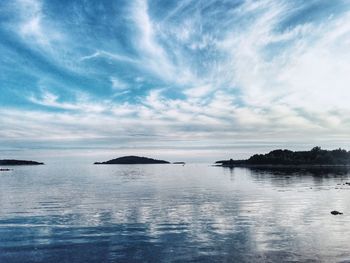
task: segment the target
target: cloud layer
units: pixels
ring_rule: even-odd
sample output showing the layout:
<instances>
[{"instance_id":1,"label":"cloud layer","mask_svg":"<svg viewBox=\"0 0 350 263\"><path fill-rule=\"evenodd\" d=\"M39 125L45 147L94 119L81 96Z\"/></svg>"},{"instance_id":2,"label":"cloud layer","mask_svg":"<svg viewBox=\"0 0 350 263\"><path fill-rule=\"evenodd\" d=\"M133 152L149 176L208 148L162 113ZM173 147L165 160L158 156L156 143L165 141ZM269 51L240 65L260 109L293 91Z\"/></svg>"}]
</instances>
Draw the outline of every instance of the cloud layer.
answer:
<instances>
[{"instance_id":1,"label":"cloud layer","mask_svg":"<svg viewBox=\"0 0 350 263\"><path fill-rule=\"evenodd\" d=\"M169 3L154 0L116 1L64 1L19 0L4 3L0 13L1 94L0 99L0 139L5 149L22 147L43 149L53 147L58 141L68 149L84 145L94 147L120 147L163 149L220 149L228 153L234 148L261 144L308 147L312 143L334 147L347 146L350 127L349 84L350 80L350 3L341 0L327 1L318 0L302 1L237 0L233 1L176 1Z\"/></svg>"}]
</instances>

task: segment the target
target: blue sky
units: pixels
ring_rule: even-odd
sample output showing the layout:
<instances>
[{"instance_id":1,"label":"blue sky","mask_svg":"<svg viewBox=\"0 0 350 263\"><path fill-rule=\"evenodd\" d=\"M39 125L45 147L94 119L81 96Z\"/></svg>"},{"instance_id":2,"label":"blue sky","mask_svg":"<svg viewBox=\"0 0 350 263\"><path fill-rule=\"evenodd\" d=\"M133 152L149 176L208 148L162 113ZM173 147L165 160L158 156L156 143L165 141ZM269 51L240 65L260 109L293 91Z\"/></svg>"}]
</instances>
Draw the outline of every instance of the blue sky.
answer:
<instances>
[{"instance_id":1,"label":"blue sky","mask_svg":"<svg viewBox=\"0 0 350 263\"><path fill-rule=\"evenodd\" d=\"M163 1L157 0L113 1L16 0L0 2L0 153L2 157L23 155L30 156L47 156L47 153L67 155L67 150L72 154L111 156L126 153L149 155L157 157L164 156L174 159L210 159L248 155L253 152L280 147L304 149L317 145L328 147L350 147L348 136L350 129L350 2L345 0L273 0L233 0L227 1L201 0Z\"/></svg>"}]
</instances>

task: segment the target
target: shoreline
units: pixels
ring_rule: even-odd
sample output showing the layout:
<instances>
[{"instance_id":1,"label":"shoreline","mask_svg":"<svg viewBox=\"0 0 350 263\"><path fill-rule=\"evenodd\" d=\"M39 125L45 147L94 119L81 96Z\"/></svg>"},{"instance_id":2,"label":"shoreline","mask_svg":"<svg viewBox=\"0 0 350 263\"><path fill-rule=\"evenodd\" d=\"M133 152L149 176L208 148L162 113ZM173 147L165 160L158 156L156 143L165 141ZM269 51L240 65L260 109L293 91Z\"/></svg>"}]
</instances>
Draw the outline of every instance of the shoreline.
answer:
<instances>
[{"instance_id":1,"label":"shoreline","mask_svg":"<svg viewBox=\"0 0 350 263\"><path fill-rule=\"evenodd\" d=\"M217 164L219 165L212 165L214 166L221 167L236 168L234 167L243 168L350 168L350 164L340 165L313 165L309 164L291 165L284 165L282 164L278 165L272 164L274 165L260 164L262 165L256 164L257 165L251 164L243 164L225 165L221 165Z\"/></svg>"}]
</instances>

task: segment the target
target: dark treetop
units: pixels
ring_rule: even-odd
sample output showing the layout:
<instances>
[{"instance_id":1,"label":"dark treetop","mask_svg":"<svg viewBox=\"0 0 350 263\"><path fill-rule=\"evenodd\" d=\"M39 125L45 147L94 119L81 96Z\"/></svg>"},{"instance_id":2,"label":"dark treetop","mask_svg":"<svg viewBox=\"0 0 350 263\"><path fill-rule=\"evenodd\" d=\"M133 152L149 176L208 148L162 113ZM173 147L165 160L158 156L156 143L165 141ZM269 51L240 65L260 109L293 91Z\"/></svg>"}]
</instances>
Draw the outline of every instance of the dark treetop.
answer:
<instances>
[{"instance_id":1,"label":"dark treetop","mask_svg":"<svg viewBox=\"0 0 350 263\"><path fill-rule=\"evenodd\" d=\"M44 163L40 162L31 161L21 160L10 160L6 159L4 160L0 160L0 165L44 165Z\"/></svg>"},{"instance_id":2,"label":"dark treetop","mask_svg":"<svg viewBox=\"0 0 350 263\"><path fill-rule=\"evenodd\" d=\"M145 157L131 156L123 156L125 157L121 157L104 162L96 162L93 164L168 164L169 162L162 160L158 160L150 158Z\"/></svg>"},{"instance_id":3,"label":"dark treetop","mask_svg":"<svg viewBox=\"0 0 350 263\"><path fill-rule=\"evenodd\" d=\"M324 150L319 147L315 147L309 151L299 151L281 150L281 149L272 151L266 154L256 154L252 156L246 160L231 160L233 159L215 162L224 166L248 166L271 165L350 165L350 152L342 149L330 150Z\"/></svg>"}]
</instances>

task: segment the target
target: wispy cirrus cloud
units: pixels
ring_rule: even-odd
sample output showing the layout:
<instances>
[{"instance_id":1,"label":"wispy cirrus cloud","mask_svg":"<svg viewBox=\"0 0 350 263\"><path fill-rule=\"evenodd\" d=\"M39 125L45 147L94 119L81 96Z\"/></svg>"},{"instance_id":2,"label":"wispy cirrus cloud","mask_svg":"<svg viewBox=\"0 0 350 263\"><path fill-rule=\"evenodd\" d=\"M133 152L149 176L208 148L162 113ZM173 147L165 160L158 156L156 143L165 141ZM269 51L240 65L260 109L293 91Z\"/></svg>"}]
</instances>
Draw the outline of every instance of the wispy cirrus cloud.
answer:
<instances>
[{"instance_id":1,"label":"wispy cirrus cloud","mask_svg":"<svg viewBox=\"0 0 350 263\"><path fill-rule=\"evenodd\" d=\"M16 0L15 4L18 24L15 28L16 31L22 39L33 46L37 46L46 49L52 49L54 44L59 44L64 38L63 33L56 29L51 25L49 20L45 19L45 15L43 9L43 0Z\"/></svg>"},{"instance_id":2,"label":"wispy cirrus cloud","mask_svg":"<svg viewBox=\"0 0 350 263\"><path fill-rule=\"evenodd\" d=\"M124 138L126 144L131 142L127 138L140 138L135 148L151 141L156 145L172 145L176 140L187 146L199 143L208 146L261 140L288 146L289 141L307 144L310 140L322 145L325 141L346 144L346 135L350 129L348 91L350 60L350 3L340 0L329 3L322 1L214 1L179 1L174 3L140 0L116 4L112 1L96 3L73 1L65 5L43 0L18 0L17 5L6 4L0 14L4 22L0 32L3 36L0 47L3 57L1 81L7 84L1 87L3 96L0 100L5 106L0 106L3 140L48 141L58 138L69 141L104 138L105 145L122 144L117 138ZM49 133L49 129L55 129L55 135ZM33 127L37 131L29 132ZM10 19L13 14L17 19Z\"/></svg>"}]
</instances>

